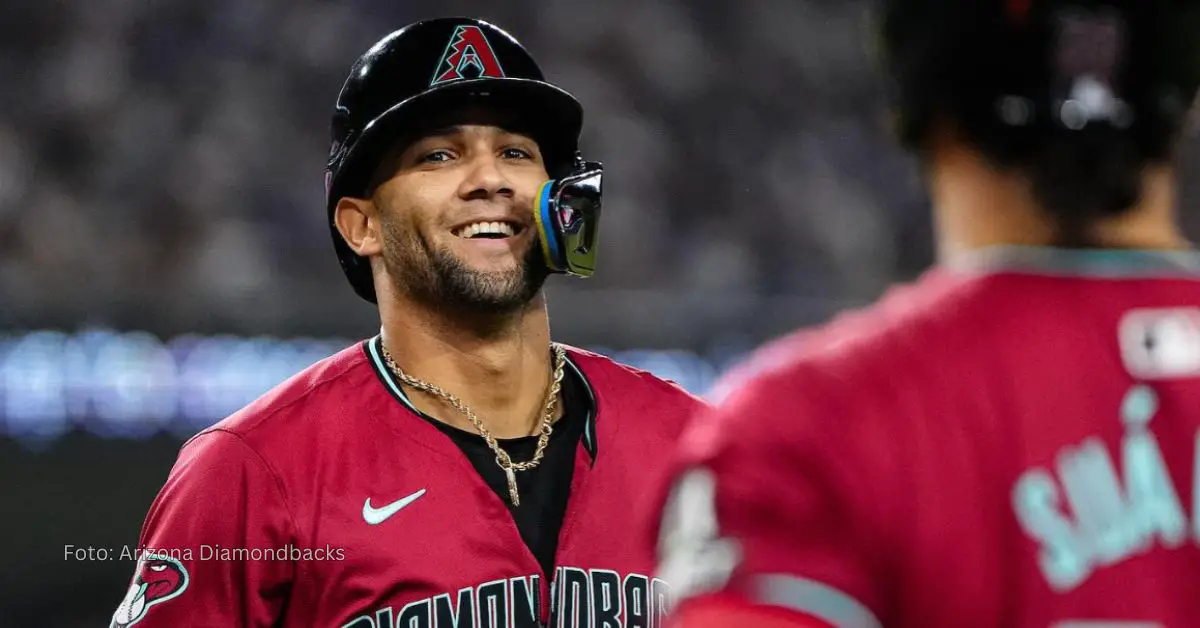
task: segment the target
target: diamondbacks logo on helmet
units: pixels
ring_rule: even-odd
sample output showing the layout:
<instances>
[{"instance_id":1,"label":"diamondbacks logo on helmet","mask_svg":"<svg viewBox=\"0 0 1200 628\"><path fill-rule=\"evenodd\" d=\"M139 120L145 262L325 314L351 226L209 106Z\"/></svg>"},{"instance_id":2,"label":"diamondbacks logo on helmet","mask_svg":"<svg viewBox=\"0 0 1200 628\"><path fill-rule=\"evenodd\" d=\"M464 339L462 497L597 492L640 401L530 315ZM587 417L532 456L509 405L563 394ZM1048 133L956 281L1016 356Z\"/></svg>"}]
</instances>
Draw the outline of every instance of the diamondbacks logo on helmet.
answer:
<instances>
[{"instance_id":1,"label":"diamondbacks logo on helmet","mask_svg":"<svg viewBox=\"0 0 1200 628\"><path fill-rule=\"evenodd\" d=\"M430 87L456 80L485 77L503 78L505 75L494 52L483 31L476 25L459 25L450 40L434 74Z\"/></svg>"}]
</instances>

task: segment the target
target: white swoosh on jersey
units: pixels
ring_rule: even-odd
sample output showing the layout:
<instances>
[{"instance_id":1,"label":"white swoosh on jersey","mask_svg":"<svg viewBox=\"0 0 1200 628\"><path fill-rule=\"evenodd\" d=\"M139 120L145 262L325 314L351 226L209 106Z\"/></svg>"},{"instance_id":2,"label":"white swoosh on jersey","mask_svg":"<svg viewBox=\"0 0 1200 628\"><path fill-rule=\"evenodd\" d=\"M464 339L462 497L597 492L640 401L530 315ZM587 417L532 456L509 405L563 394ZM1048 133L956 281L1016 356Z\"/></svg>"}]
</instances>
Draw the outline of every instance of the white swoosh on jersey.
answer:
<instances>
[{"instance_id":1,"label":"white swoosh on jersey","mask_svg":"<svg viewBox=\"0 0 1200 628\"><path fill-rule=\"evenodd\" d=\"M377 525L385 521L399 511L412 503L426 493L426 489L422 489L414 493L380 508L373 508L369 496L363 506L362 515L364 520L371 525Z\"/></svg>"}]
</instances>

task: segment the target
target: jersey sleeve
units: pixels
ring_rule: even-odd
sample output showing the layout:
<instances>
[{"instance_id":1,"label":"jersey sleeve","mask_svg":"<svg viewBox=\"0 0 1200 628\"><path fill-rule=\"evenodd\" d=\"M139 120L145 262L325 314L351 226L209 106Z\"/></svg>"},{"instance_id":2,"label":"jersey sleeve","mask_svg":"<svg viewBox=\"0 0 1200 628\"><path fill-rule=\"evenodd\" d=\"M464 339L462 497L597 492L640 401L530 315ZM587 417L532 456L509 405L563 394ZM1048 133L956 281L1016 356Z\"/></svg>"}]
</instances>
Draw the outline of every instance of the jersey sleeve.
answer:
<instances>
[{"instance_id":1,"label":"jersey sleeve","mask_svg":"<svg viewBox=\"0 0 1200 628\"><path fill-rule=\"evenodd\" d=\"M688 606L720 609L741 606L794 615L795 625L865 628L881 626L886 592L880 588L880 574L887 568L893 483L881 445L888 438L862 401L837 402L836 384L824 378L792 375L751 379L729 389L723 402L693 422L684 438L653 537L658 555L658 576L670 583L681 620L706 614L684 612Z\"/></svg>"},{"instance_id":2,"label":"jersey sleeve","mask_svg":"<svg viewBox=\"0 0 1200 628\"><path fill-rule=\"evenodd\" d=\"M276 626L293 577L293 564L288 559L287 545L294 542L294 524L284 501L281 485L263 459L237 435L222 430L200 434L185 444L165 484L150 507L134 555L138 559L130 585L112 618L110 628L189 626Z\"/></svg>"}]
</instances>

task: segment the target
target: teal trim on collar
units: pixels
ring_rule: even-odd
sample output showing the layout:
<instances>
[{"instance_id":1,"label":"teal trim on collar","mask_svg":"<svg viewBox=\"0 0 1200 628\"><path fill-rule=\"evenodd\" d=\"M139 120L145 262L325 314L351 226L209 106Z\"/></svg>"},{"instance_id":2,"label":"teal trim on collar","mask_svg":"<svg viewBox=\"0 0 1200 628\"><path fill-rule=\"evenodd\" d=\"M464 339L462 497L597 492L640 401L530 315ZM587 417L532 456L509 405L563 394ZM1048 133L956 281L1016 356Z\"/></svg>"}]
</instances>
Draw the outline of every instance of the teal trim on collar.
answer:
<instances>
[{"instance_id":1,"label":"teal trim on collar","mask_svg":"<svg viewBox=\"0 0 1200 628\"><path fill-rule=\"evenodd\" d=\"M1008 247L994 247L963 254L943 265L951 270L988 273L1005 272L1020 272L1043 275L1112 278L1158 278L1200 275L1200 251L1190 250L1090 249L1068 249L1049 247L1012 246Z\"/></svg>"},{"instance_id":2,"label":"teal trim on collar","mask_svg":"<svg viewBox=\"0 0 1200 628\"><path fill-rule=\"evenodd\" d=\"M364 342L364 350L375 373L389 393L399 402L416 415L432 419L415 407L392 372L387 366L383 356L381 335L377 335ZM566 364L582 384L586 396L587 414L583 438L584 445L594 463L598 450L598 445L595 425L598 413L595 392L589 380L568 354Z\"/></svg>"},{"instance_id":3,"label":"teal trim on collar","mask_svg":"<svg viewBox=\"0 0 1200 628\"><path fill-rule=\"evenodd\" d=\"M567 364L583 385L583 391L586 396L587 413L583 438L584 446L594 464L598 451L598 445L596 431L596 422L598 411L595 394L590 382L579 367L572 361L568 355Z\"/></svg>"},{"instance_id":4,"label":"teal trim on collar","mask_svg":"<svg viewBox=\"0 0 1200 628\"><path fill-rule=\"evenodd\" d=\"M395 399L419 416L425 416L409 399L392 372L387 366L382 353L382 337L378 335L365 342L365 350L378 377Z\"/></svg>"}]
</instances>

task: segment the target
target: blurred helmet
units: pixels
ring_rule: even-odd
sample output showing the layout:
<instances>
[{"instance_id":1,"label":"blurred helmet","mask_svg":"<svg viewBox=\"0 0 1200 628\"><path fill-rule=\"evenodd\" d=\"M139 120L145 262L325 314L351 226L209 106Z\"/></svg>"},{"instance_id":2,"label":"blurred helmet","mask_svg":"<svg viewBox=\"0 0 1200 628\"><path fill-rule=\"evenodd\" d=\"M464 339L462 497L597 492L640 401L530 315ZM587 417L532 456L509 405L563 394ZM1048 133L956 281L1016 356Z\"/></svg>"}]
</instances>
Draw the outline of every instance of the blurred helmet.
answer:
<instances>
[{"instance_id":1,"label":"blurred helmet","mask_svg":"<svg viewBox=\"0 0 1200 628\"><path fill-rule=\"evenodd\" d=\"M337 257L356 294L371 302L377 302L369 262L356 254L345 243L333 221L335 207L343 196L367 197L373 175L394 143L441 111L475 104L517 113L541 148L550 177L565 177L581 167L578 145L582 124L582 107L572 95L546 81L538 65L517 40L496 26L477 19L455 17L418 22L391 33L372 46L354 63L339 95L331 122L331 146L325 174L327 213Z\"/></svg>"},{"instance_id":2,"label":"blurred helmet","mask_svg":"<svg viewBox=\"0 0 1200 628\"><path fill-rule=\"evenodd\" d=\"M880 57L887 72L901 140L909 147L918 147L934 118L949 114L971 135L1016 153L1030 149L1047 133L1070 133L1103 125L1132 135L1148 156L1162 156L1185 119L1200 81L1200 38L1196 34L1199 0L916 0L878 0L877 28Z\"/></svg>"}]
</instances>

